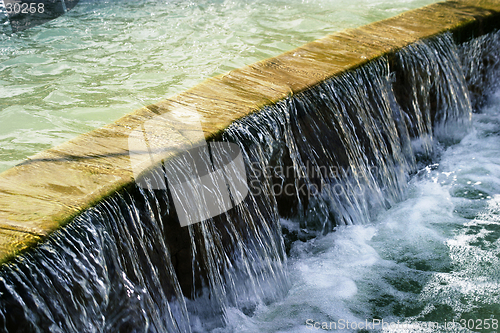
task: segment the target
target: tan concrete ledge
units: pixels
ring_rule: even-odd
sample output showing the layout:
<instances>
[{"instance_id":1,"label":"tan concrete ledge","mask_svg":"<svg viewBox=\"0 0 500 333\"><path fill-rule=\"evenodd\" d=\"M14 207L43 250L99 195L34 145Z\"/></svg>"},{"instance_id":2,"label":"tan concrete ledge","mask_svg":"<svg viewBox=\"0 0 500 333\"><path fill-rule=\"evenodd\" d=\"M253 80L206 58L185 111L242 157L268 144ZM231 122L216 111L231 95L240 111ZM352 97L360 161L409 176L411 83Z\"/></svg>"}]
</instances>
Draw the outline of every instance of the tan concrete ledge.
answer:
<instances>
[{"instance_id":1,"label":"tan concrete ledge","mask_svg":"<svg viewBox=\"0 0 500 333\"><path fill-rule=\"evenodd\" d=\"M208 80L167 100L139 109L104 127L80 136L61 145L37 154L23 163L0 174L0 262L4 263L22 251L40 242L55 230L69 222L80 213L134 181L129 155L128 138L133 129L161 114L187 107L197 112L201 117L202 128L207 139L214 139L233 121L316 85L327 79L360 66L374 59L394 52L416 41L449 31L459 40L488 32L493 28L500 27L500 0L466 0L439 3L407 12L395 17L354 29L333 34L278 56L234 70L226 74ZM187 134L180 140L178 134L175 140L192 141ZM160 158L169 158L167 153Z\"/></svg>"}]
</instances>

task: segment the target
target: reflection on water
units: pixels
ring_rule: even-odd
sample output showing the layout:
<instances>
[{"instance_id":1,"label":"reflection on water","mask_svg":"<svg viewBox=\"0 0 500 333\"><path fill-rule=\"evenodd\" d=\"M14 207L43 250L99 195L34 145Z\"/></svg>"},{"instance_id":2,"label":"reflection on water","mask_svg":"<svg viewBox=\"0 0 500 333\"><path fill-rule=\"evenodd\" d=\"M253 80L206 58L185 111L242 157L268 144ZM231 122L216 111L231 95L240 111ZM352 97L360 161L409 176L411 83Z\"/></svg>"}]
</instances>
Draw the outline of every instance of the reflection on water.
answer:
<instances>
[{"instance_id":1,"label":"reflection on water","mask_svg":"<svg viewBox=\"0 0 500 333\"><path fill-rule=\"evenodd\" d=\"M43 25L12 35L0 35L0 172L20 162L26 157L110 122L131 111L186 89L206 78L278 54L335 31L364 24L394 15L400 12L434 2L434 0L392 1L373 2L365 0L343 1L314 0L302 1L192 1L120 0L104 1L82 0L68 13Z\"/></svg>"}]
</instances>

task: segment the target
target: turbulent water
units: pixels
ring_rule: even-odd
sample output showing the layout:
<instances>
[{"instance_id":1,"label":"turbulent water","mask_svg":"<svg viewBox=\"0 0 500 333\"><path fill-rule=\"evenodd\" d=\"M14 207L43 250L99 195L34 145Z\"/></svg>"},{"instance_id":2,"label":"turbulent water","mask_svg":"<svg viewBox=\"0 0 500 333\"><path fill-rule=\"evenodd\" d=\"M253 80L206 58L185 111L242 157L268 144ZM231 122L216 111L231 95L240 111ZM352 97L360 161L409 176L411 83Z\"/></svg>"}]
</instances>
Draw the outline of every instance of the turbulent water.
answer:
<instances>
[{"instance_id":1,"label":"turbulent water","mask_svg":"<svg viewBox=\"0 0 500 333\"><path fill-rule=\"evenodd\" d=\"M16 332L307 332L318 329L341 329L345 331L478 331L478 326L490 331L498 330L499 305L500 214L500 141L499 33L480 38L459 49L449 33L416 43L399 52L391 61L384 57L232 124L221 138L239 145L246 166L249 194L240 205L214 218L181 229L170 191L158 190L151 185L157 177L166 177L162 170L153 171L142 188L135 183L81 215L35 250L2 267L0 278L0 330ZM182 170L183 159L171 162Z\"/></svg>"},{"instance_id":2,"label":"turbulent water","mask_svg":"<svg viewBox=\"0 0 500 333\"><path fill-rule=\"evenodd\" d=\"M212 332L308 332L320 330L410 332L480 331L497 332L500 328L500 158L500 78L497 34L495 43L479 45L484 38L462 47L466 75L469 79L469 86L482 85L481 93L472 94L474 107L479 111L473 115L469 134L461 139L455 135L468 127L466 113L457 110L470 108L465 101L457 101L457 92L443 92L447 117L463 113L457 117L460 128L435 126L434 139L429 140L430 120L423 119L414 129L418 134L410 146L417 160L408 159L404 171L412 173L407 187L403 179L397 179L394 164L399 159L393 150L392 159L377 163L379 173L382 165L392 164L379 188L359 191L346 181L341 192L335 192L334 196L358 193L356 202L354 196L338 204L352 209L342 211L343 219L333 232L321 237L294 242L289 249L288 269L291 286L284 298L271 304L260 303L250 315L234 307L227 310L228 325ZM313 209L298 219L281 219L287 235L292 231L304 235L318 229L324 231L328 214L321 213L320 205L313 205ZM435 51L424 51L430 44L418 44L400 52L402 65L420 67L415 60L435 56ZM440 71L446 71L446 64L455 58L444 49L450 45L437 43L431 47L439 50ZM375 205L376 214L372 203L367 210L363 198L367 190L371 200L378 195L390 199L389 203ZM444 75L448 81L462 72ZM431 78L414 76L414 80L422 82ZM332 199L323 197L318 201L325 203ZM348 78L359 85L363 80ZM359 166L351 161L350 166L360 170ZM377 70L371 67L372 80ZM418 89L419 84L414 84L412 89ZM340 100L334 110L343 104ZM428 75L434 70L427 68ZM342 210L334 206L333 211ZM427 103L420 103L419 109Z\"/></svg>"},{"instance_id":3,"label":"turbulent water","mask_svg":"<svg viewBox=\"0 0 500 333\"><path fill-rule=\"evenodd\" d=\"M327 323L327 327L345 328L345 332L356 332L356 327L364 328L368 320L368 328L380 329L383 323L401 323L384 331L405 332L445 332L446 322L450 331L480 331L495 332L499 330L500 304L500 90L497 90L481 113L473 115L473 129L461 142L444 150L438 162L421 169L410 182L407 199L381 213L368 224L340 227L334 232L317 239L294 243L288 263L292 285L285 299L269 305L260 304L251 317L234 308L228 310L229 326L214 332L310 332Z\"/></svg>"}]
</instances>

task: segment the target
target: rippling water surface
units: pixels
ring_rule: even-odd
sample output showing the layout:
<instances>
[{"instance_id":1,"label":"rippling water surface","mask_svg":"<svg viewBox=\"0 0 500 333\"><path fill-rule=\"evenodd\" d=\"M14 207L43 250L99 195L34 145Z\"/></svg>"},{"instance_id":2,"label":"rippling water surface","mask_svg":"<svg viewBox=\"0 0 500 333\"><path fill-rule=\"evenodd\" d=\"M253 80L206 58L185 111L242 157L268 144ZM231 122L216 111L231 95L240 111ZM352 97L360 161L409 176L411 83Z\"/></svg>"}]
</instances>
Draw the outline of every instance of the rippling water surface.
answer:
<instances>
[{"instance_id":1,"label":"rippling water surface","mask_svg":"<svg viewBox=\"0 0 500 333\"><path fill-rule=\"evenodd\" d=\"M384 1L355 0L349 1L312 0L244 1L193 1L123 0L105 1L81 0L73 10L53 21L16 34L0 34L0 172L11 167L31 155L110 122L133 110L186 89L208 77L278 54L335 31L358 26L395 15L403 11L436 2L432 0Z\"/></svg>"}]
</instances>

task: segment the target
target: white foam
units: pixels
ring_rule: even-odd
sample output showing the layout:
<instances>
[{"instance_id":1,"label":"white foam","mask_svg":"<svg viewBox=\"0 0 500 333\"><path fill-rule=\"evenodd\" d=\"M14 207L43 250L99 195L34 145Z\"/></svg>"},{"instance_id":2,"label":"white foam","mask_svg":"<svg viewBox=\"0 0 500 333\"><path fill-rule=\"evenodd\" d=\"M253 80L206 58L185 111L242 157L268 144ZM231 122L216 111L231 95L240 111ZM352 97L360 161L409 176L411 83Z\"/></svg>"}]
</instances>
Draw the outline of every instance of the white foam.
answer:
<instances>
[{"instance_id":1,"label":"white foam","mask_svg":"<svg viewBox=\"0 0 500 333\"><path fill-rule=\"evenodd\" d=\"M229 326L215 332L311 332L312 327L305 325L308 319L321 323L343 320L363 322L377 316L387 321L399 321L413 324L415 331L434 331L417 326L424 320L450 321L475 310L482 311L489 316L487 304L500 304L500 241L498 236L500 223L500 109L500 91L493 103L484 113L473 117L474 130L459 143L444 151L439 164L422 170L410 183L409 198L379 215L372 225L355 225L338 228L336 232L306 242L296 241L292 247L289 265L292 286L288 294L282 301L258 307L253 315L248 316L233 308L228 313Z\"/></svg>"}]
</instances>

